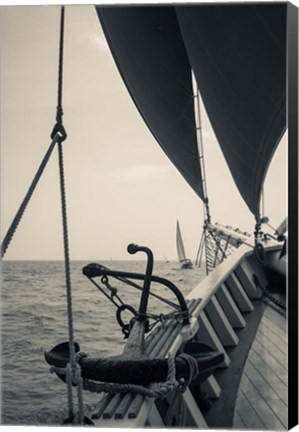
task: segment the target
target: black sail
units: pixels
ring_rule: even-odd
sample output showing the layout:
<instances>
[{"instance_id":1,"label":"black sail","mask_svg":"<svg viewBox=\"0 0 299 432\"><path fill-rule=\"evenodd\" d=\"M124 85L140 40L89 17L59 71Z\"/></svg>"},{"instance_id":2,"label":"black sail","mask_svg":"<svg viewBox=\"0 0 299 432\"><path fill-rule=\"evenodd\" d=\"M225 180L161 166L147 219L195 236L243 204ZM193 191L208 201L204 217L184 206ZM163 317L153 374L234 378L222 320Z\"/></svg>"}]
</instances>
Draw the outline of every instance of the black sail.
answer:
<instances>
[{"instance_id":1,"label":"black sail","mask_svg":"<svg viewBox=\"0 0 299 432\"><path fill-rule=\"evenodd\" d=\"M223 153L239 191L252 213L257 215L259 211L259 201L264 178L272 156L286 128L286 4L273 4L221 5L210 5L175 7L190 61L210 120Z\"/></svg>"},{"instance_id":2,"label":"black sail","mask_svg":"<svg viewBox=\"0 0 299 432\"><path fill-rule=\"evenodd\" d=\"M129 92L137 107L155 138L166 154L200 198L203 198L203 192L196 136L193 103L193 96L190 64L178 24L176 15L173 7L144 7L140 6L128 7L97 7L96 8L106 37L115 61Z\"/></svg>"},{"instance_id":3,"label":"black sail","mask_svg":"<svg viewBox=\"0 0 299 432\"><path fill-rule=\"evenodd\" d=\"M194 72L206 110L227 163L241 195L252 213L258 216L261 191L265 175L273 154L286 128L286 4L273 3L269 4L246 4L171 6L138 6L96 7L109 45L124 81L137 107L159 144L196 193L203 199L203 191L194 122L191 76L191 66Z\"/></svg>"}]
</instances>

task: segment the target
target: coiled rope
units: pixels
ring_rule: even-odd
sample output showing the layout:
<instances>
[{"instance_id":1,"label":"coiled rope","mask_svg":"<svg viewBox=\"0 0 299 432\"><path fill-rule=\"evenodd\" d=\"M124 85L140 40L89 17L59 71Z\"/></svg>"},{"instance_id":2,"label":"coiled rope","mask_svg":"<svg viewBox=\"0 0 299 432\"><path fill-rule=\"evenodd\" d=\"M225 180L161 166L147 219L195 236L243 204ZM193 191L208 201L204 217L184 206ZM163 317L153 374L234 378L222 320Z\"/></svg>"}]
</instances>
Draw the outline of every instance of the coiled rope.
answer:
<instances>
[{"instance_id":1,"label":"coiled rope","mask_svg":"<svg viewBox=\"0 0 299 432\"><path fill-rule=\"evenodd\" d=\"M190 355L183 353L179 356L184 359L188 365L189 371L188 379L176 380L175 357L173 353L169 353L168 358L168 371L167 378L165 382L152 385L150 389L141 385L101 382L97 382L87 379L83 379L83 389L97 394L104 393L113 395L118 394L124 394L128 393L139 394L143 396L158 399L164 399L170 392L175 391L176 395L168 412L165 418L165 425L170 425L171 421L175 414L178 414L178 425L184 425L186 416L185 406L182 400L182 395L190 384L197 376L199 372L198 365L196 359ZM51 366L50 371L65 376L67 383L78 386L82 384L81 373L78 363L76 363L75 373L72 372L72 367L69 362L65 368ZM87 355L82 352L78 352L75 356L77 362Z\"/></svg>"}]
</instances>

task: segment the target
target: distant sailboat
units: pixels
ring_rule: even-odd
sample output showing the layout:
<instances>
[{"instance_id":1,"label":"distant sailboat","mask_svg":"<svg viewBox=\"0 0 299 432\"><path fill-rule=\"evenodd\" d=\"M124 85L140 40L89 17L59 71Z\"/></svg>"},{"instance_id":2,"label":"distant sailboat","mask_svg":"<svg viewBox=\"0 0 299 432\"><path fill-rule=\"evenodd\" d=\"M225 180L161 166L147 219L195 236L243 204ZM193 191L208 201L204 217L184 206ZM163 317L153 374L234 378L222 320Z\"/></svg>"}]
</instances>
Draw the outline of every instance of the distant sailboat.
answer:
<instances>
[{"instance_id":1,"label":"distant sailboat","mask_svg":"<svg viewBox=\"0 0 299 432\"><path fill-rule=\"evenodd\" d=\"M178 220L177 222L177 226L176 239L177 247L178 259L181 265L182 270L183 269L186 268L188 269L193 268L192 264L190 259L186 258L186 255L183 242L179 224Z\"/></svg>"}]
</instances>

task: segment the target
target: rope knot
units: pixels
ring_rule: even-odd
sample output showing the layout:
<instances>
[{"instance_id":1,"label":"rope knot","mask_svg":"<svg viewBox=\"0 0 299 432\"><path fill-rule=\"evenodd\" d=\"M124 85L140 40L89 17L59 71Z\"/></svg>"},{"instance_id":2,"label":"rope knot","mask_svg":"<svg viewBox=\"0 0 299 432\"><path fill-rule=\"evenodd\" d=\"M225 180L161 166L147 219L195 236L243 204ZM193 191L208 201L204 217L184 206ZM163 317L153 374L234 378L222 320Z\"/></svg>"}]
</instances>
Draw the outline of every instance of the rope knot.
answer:
<instances>
[{"instance_id":1,"label":"rope knot","mask_svg":"<svg viewBox=\"0 0 299 432\"><path fill-rule=\"evenodd\" d=\"M179 383L176 379L175 361L175 357L173 353L169 353L168 358L168 372L166 382L162 383L160 383L158 388L156 392L154 392L156 396L160 397L162 399L167 396L170 392L179 388Z\"/></svg>"},{"instance_id":2,"label":"rope knot","mask_svg":"<svg viewBox=\"0 0 299 432\"><path fill-rule=\"evenodd\" d=\"M76 362L73 364L69 363L68 362L65 369L66 381L68 383L70 383L75 386L78 386L80 382L81 378L81 366Z\"/></svg>"},{"instance_id":3,"label":"rope knot","mask_svg":"<svg viewBox=\"0 0 299 432\"><path fill-rule=\"evenodd\" d=\"M75 356L75 363L68 362L65 367L59 367L52 365L50 368L50 372L65 376L66 378L66 382L75 386L79 385L79 384L81 380L81 371L80 360L88 355L83 352L78 352Z\"/></svg>"},{"instance_id":4,"label":"rope knot","mask_svg":"<svg viewBox=\"0 0 299 432\"><path fill-rule=\"evenodd\" d=\"M51 138L53 141L56 137L57 141L57 142L61 143L66 140L67 136L67 134L61 120L59 122L58 120L54 127L51 134Z\"/></svg>"},{"instance_id":5,"label":"rope knot","mask_svg":"<svg viewBox=\"0 0 299 432\"><path fill-rule=\"evenodd\" d=\"M185 353L181 353L180 356L187 362L189 369L189 376L187 380L184 380L183 378L184 383L180 383L180 385L184 386L184 389L186 389L194 379L198 376L199 372L198 364L195 358L192 356Z\"/></svg>"}]
</instances>

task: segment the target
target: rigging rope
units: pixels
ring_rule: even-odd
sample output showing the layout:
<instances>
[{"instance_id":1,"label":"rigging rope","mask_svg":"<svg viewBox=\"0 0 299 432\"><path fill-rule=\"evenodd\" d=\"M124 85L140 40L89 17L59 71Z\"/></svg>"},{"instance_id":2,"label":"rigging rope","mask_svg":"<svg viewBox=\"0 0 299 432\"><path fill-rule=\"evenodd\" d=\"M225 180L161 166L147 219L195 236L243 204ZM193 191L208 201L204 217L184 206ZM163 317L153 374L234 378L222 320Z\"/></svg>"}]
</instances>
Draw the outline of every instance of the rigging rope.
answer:
<instances>
[{"instance_id":1,"label":"rigging rope","mask_svg":"<svg viewBox=\"0 0 299 432\"><path fill-rule=\"evenodd\" d=\"M56 122L51 135L51 139L57 132L60 136L59 142L64 141L67 137L67 135L62 122L63 113L62 102L63 78L63 62L64 40L64 28L65 14L65 10L64 6L61 6L60 27L60 31L59 54L58 77L57 105L56 114Z\"/></svg>"},{"instance_id":2,"label":"rigging rope","mask_svg":"<svg viewBox=\"0 0 299 432\"><path fill-rule=\"evenodd\" d=\"M63 65L64 28L64 6L62 6L60 24L60 37L59 60L58 83L58 97L56 117L56 123L51 134L52 141L41 163L24 199L21 204L1 245L1 258L3 258L6 252L18 226L23 216L27 206L36 187L44 171L56 144L62 142L66 139L67 135L62 123L62 118L63 114L62 103Z\"/></svg>"},{"instance_id":3,"label":"rigging rope","mask_svg":"<svg viewBox=\"0 0 299 432\"><path fill-rule=\"evenodd\" d=\"M58 93L57 97L58 101L57 106L57 110L56 121L60 123L62 123L63 110L62 107L62 99L63 77L63 62L64 40L64 28L65 14L65 10L64 6L61 7L60 28L60 43L59 50L58 83Z\"/></svg>"},{"instance_id":4,"label":"rigging rope","mask_svg":"<svg viewBox=\"0 0 299 432\"><path fill-rule=\"evenodd\" d=\"M60 136L59 134L55 133L52 139L53 139L41 163L25 196L12 222L2 243L1 248L1 258L3 258L7 250L19 224L23 216L27 206L40 179L44 171L56 144L59 142Z\"/></svg>"},{"instance_id":5,"label":"rigging rope","mask_svg":"<svg viewBox=\"0 0 299 432\"><path fill-rule=\"evenodd\" d=\"M66 197L63 152L63 148L62 143L67 137L62 121L63 114L62 101L63 75L63 60L64 38L64 24L65 8L61 5L60 28L59 59L58 74L58 87L57 100L56 123L52 132L51 137L59 135L58 144L59 174L60 180L61 210L62 214L63 236L65 271L67 306L69 341L69 345L70 361L66 372L68 391L68 397L69 417L74 416L74 411L72 389L72 384L75 380L77 384L77 394L79 413L79 423L84 424L84 417L83 396L82 387L81 368L75 357L74 334L72 302L71 272L70 267L69 246L67 218Z\"/></svg>"},{"instance_id":6,"label":"rigging rope","mask_svg":"<svg viewBox=\"0 0 299 432\"><path fill-rule=\"evenodd\" d=\"M17 213L10 226L1 246L1 257L4 256L19 224L23 216L27 206L52 154L55 145L58 144L59 173L63 232L63 237L65 264L65 269L67 300L69 339L70 362L66 371L66 375L68 386L68 395L69 415L73 416L72 382L77 381L77 392L79 412L79 423L83 425L84 419L84 414L82 384L81 369L75 358L74 337L71 288L71 279L68 234L66 200L65 183L62 142L68 137L62 122L63 113L62 104L63 68L64 29L64 19L65 11L64 6L61 7L60 26L59 61L58 72L58 88L57 99L56 122L51 134L52 141L41 163L24 199L21 204Z\"/></svg>"},{"instance_id":7,"label":"rigging rope","mask_svg":"<svg viewBox=\"0 0 299 432\"><path fill-rule=\"evenodd\" d=\"M197 264L200 268L202 260L203 252L204 250L205 254L205 259L206 273L207 275L215 268L220 264L221 264L223 260L227 258L237 246L233 246L230 242L230 235L225 239L223 238L215 232L209 231L207 225L204 225L203 234L198 251L197 256Z\"/></svg>"}]
</instances>

